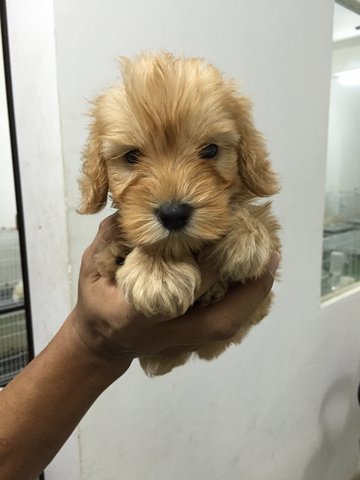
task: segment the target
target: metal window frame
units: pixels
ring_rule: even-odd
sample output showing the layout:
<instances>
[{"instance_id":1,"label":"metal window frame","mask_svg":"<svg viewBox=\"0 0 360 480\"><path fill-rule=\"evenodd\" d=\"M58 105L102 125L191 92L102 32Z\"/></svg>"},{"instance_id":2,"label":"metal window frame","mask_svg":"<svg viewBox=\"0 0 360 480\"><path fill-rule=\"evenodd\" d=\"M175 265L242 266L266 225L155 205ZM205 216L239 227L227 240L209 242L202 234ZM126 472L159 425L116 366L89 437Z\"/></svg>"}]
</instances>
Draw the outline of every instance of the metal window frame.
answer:
<instances>
[{"instance_id":1,"label":"metal window frame","mask_svg":"<svg viewBox=\"0 0 360 480\"><path fill-rule=\"evenodd\" d=\"M8 119L14 178L17 215L17 220L19 235L22 274L24 289L24 305L20 304L18 307L13 307L12 311L21 310L25 310L26 324L29 355L30 361L34 356L34 345L32 325L29 280L26 247L26 241L24 215L22 201L21 184L19 160L16 133L16 127L13 96L12 91L11 66L6 5L6 0L0 0L0 11L1 31L3 51L3 58L8 115Z\"/></svg>"},{"instance_id":2,"label":"metal window frame","mask_svg":"<svg viewBox=\"0 0 360 480\"><path fill-rule=\"evenodd\" d=\"M360 15L360 1L358 0L335 0L335 2L344 7L350 10L355 13Z\"/></svg>"}]
</instances>

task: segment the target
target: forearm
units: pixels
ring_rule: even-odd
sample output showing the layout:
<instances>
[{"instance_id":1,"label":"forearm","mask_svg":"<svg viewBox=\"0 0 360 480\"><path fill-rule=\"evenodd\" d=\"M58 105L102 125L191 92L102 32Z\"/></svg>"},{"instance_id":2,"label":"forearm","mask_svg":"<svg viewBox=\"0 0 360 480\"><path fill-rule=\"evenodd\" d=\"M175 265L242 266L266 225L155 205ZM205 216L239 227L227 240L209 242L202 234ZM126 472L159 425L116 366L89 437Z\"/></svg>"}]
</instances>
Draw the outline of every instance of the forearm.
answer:
<instances>
[{"instance_id":1,"label":"forearm","mask_svg":"<svg viewBox=\"0 0 360 480\"><path fill-rule=\"evenodd\" d=\"M132 360L119 358L115 363L97 357L87 352L77 345L70 316L61 329L44 351L23 370L0 394L0 479L27 480L34 479L51 460L75 428L88 409L107 387L127 370Z\"/></svg>"}]
</instances>

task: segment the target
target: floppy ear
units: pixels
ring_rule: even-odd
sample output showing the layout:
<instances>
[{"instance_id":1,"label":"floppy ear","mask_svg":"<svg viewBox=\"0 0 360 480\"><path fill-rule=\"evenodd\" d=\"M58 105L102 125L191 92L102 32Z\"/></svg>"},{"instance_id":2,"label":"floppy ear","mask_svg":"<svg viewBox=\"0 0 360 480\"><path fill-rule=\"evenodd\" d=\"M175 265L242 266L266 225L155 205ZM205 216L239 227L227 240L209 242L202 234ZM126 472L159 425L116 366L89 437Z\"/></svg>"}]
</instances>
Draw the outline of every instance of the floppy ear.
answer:
<instances>
[{"instance_id":1,"label":"floppy ear","mask_svg":"<svg viewBox=\"0 0 360 480\"><path fill-rule=\"evenodd\" d=\"M249 99L245 97L237 97L236 102L236 109L235 113L237 125L239 133L238 156L239 174L248 190L250 194L261 197L269 196L278 192L279 188L276 174L273 171L270 164L264 140L253 124L251 105Z\"/></svg>"},{"instance_id":2,"label":"floppy ear","mask_svg":"<svg viewBox=\"0 0 360 480\"><path fill-rule=\"evenodd\" d=\"M82 194L82 203L78 213L85 214L96 213L104 207L107 201L108 185L107 173L105 161L101 149L101 137L99 128L96 121L95 121L91 127L87 146L85 148L83 156L82 176L79 183Z\"/></svg>"}]
</instances>

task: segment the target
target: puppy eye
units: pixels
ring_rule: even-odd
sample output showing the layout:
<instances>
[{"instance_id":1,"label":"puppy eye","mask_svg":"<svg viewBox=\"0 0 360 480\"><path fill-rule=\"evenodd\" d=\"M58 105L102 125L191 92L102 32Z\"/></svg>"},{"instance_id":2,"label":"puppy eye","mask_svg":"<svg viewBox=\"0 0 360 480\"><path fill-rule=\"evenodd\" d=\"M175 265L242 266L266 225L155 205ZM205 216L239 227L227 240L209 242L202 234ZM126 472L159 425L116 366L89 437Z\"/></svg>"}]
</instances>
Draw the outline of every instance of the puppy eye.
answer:
<instances>
[{"instance_id":1,"label":"puppy eye","mask_svg":"<svg viewBox=\"0 0 360 480\"><path fill-rule=\"evenodd\" d=\"M141 152L138 150L135 149L128 152L124 155L124 157L127 163L132 164L136 164L139 160L141 156Z\"/></svg>"},{"instance_id":2,"label":"puppy eye","mask_svg":"<svg viewBox=\"0 0 360 480\"><path fill-rule=\"evenodd\" d=\"M202 148L199 154L200 158L206 159L210 159L215 158L218 152L218 145L214 144L209 144Z\"/></svg>"}]
</instances>

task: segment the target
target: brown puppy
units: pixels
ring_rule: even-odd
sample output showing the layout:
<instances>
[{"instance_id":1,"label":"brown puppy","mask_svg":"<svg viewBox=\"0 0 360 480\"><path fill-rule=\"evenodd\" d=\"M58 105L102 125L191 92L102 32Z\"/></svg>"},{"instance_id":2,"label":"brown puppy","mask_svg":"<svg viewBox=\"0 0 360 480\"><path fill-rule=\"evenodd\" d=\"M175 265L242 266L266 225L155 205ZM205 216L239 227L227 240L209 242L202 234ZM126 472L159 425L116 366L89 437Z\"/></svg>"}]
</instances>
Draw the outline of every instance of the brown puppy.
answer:
<instances>
[{"instance_id":1,"label":"brown puppy","mask_svg":"<svg viewBox=\"0 0 360 480\"><path fill-rule=\"evenodd\" d=\"M144 54L134 60L122 59L123 84L111 88L95 99L89 141L85 151L81 187L84 198L80 213L95 213L105 206L109 191L114 205L118 210L119 240L97 256L102 273L113 277L127 300L149 318L160 315L170 317L180 316L192 305L201 280L196 258L206 245L210 260L216 264L220 273L220 281L199 300L204 304L221 299L230 284L258 277L264 272L273 252L280 249L277 221L270 212L270 203L259 203L257 199L275 194L278 190L276 177L271 168L263 139L254 126L248 99L238 95L233 82L225 80L217 69L200 59L176 58L166 52L156 56ZM199 349L196 353L200 358L214 359L232 343L239 343L251 326L257 323L268 313L271 301L271 295L234 337ZM140 362L148 375L161 375L186 362L192 353L185 353L174 358L143 357Z\"/></svg>"}]
</instances>

